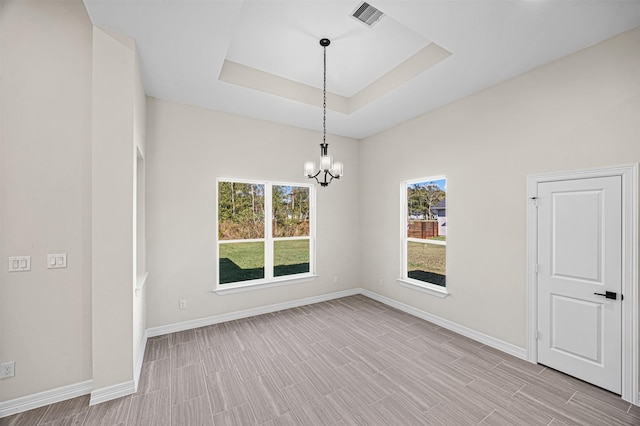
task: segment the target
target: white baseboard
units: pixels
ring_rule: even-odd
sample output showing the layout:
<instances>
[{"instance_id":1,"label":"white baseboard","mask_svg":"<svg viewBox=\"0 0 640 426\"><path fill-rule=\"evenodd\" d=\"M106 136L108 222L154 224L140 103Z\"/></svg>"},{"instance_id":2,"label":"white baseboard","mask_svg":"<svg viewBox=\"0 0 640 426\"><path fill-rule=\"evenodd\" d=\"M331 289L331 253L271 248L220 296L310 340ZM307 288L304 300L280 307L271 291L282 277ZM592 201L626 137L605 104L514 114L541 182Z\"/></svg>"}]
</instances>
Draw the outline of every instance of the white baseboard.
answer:
<instances>
[{"instance_id":1,"label":"white baseboard","mask_svg":"<svg viewBox=\"0 0 640 426\"><path fill-rule=\"evenodd\" d=\"M438 325L442 327L477 341L501 351L519 358L526 360L526 349L503 341L469 328L405 304L365 289L360 289L360 293L365 296L400 310Z\"/></svg>"},{"instance_id":2,"label":"white baseboard","mask_svg":"<svg viewBox=\"0 0 640 426\"><path fill-rule=\"evenodd\" d=\"M154 327L147 329L147 336L152 337L202 327L224 322L240 319L306 305L359 294L362 292L357 288L317 296L285 302L224 314L212 316L194 320Z\"/></svg>"},{"instance_id":3,"label":"white baseboard","mask_svg":"<svg viewBox=\"0 0 640 426\"><path fill-rule=\"evenodd\" d=\"M59 402L91 393L92 387L92 380L86 381L61 387L10 400L4 402L0 402L0 418L6 417L15 414Z\"/></svg>"},{"instance_id":4,"label":"white baseboard","mask_svg":"<svg viewBox=\"0 0 640 426\"><path fill-rule=\"evenodd\" d=\"M90 405L94 405L129 395L136 392L134 379L129 381L113 385L91 391Z\"/></svg>"}]
</instances>

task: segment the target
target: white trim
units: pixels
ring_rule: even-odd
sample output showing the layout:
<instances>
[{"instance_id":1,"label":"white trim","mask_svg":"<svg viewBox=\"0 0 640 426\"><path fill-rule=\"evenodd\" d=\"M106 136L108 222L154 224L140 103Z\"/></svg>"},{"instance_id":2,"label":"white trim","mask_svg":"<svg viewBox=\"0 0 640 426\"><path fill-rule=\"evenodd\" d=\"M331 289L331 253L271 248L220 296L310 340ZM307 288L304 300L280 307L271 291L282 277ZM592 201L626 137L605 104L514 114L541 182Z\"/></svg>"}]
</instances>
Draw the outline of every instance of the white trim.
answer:
<instances>
[{"instance_id":1,"label":"white trim","mask_svg":"<svg viewBox=\"0 0 640 426\"><path fill-rule=\"evenodd\" d=\"M429 283L423 283L409 278L405 279L401 278L396 280L402 285L408 288L441 298L446 298L450 293L446 289L446 287L437 286L433 284Z\"/></svg>"},{"instance_id":2,"label":"white trim","mask_svg":"<svg viewBox=\"0 0 640 426\"><path fill-rule=\"evenodd\" d=\"M82 382L61 387L6 401L0 403L0 418L6 417L12 415L52 404L91 393L92 387L92 381L88 380Z\"/></svg>"},{"instance_id":3,"label":"white trim","mask_svg":"<svg viewBox=\"0 0 640 426\"><path fill-rule=\"evenodd\" d=\"M135 369L134 374L134 391L137 392L140 377L145 354L146 346L148 338L147 330L145 329L141 340L139 352L137 357Z\"/></svg>"},{"instance_id":4,"label":"white trim","mask_svg":"<svg viewBox=\"0 0 640 426\"><path fill-rule=\"evenodd\" d=\"M557 181L614 176L620 176L622 180L622 212L623 216L622 229L623 244L622 257L623 278L622 291L624 298L622 306L622 399L640 406L638 369L639 357L638 304L638 163L627 165L553 173L536 174L527 176L527 200L537 197L537 188L539 183ZM537 278L535 271L537 260L537 213L535 203L528 201L527 218L527 307L527 323L526 327L527 359L532 362L537 362L537 340L535 335L537 326Z\"/></svg>"},{"instance_id":5,"label":"white trim","mask_svg":"<svg viewBox=\"0 0 640 426\"><path fill-rule=\"evenodd\" d=\"M220 323L228 321L246 318L287 309L326 301L354 295L361 294L360 289L357 288L300 299L264 306L223 314L177 323L162 326L154 327L147 329L148 338L162 335Z\"/></svg>"},{"instance_id":6,"label":"white trim","mask_svg":"<svg viewBox=\"0 0 640 426\"><path fill-rule=\"evenodd\" d=\"M274 249L273 245L275 241L298 240L309 239L309 272L302 274L296 274L287 284L291 284L308 281L316 276L316 261L315 257L316 227L315 185L311 183L286 182L225 178L218 177L216 181L216 219L215 223L216 245L216 258L217 266L213 292L217 294L225 294L246 291L252 286L259 288L265 288L283 285L282 281L287 280L280 277L274 277ZM219 188L221 182L250 184L264 186L264 209L265 219L264 238L232 240L222 240L218 239L219 229L218 211L219 203ZM309 192L309 235L298 237L273 237L271 216L273 208L272 203L272 192L273 186L283 186L307 188ZM221 284L219 262L221 244L231 244L250 243L252 242L262 242L264 246L264 277L258 279Z\"/></svg>"},{"instance_id":7,"label":"white trim","mask_svg":"<svg viewBox=\"0 0 640 426\"><path fill-rule=\"evenodd\" d=\"M487 335L459 324L397 301L365 289L360 289L361 294L365 296L417 317L428 321L469 338L506 353L521 359L526 359L526 349Z\"/></svg>"},{"instance_id":8,"label":"white trim","mask_svg":"<svg viewBox=\"0 0 640 426\"><path fill-rule=\"evenodd\" d=\"M319 276L312 274L298 274L294 275L290 275L271 279L271 281L260 280L260 284L253 281L247 281L251 284L239 285L234 285L228 288L215 289L211 292L221 295L250 291L292 284L296 284L315 280Z\"/></svg>"},{"instance_id":9,"label":"white trim","mask_svg":"<svg viewBox=\"0 0 640 426\"><path fill-rule=\"evenodd\" d=\"M400 276L397 280L404 286L432 295L443 298L449 294L445 288L444 297L442 291L435 289L438 285L425 281L424 285L418 284L418 280L409 279L407 268L408 248L408 242L427 243L446 246L446 241L433 241L411 238L407 236L408 226L408 207L407 192L409 185L418 183L439 181L440 180L445 180L445 184L448 188L447 176L442 175L423 178L407 180L400 182L400 227L399 231L400 239L400 253L399 266ZM446 264L445 266L445 278L446 276Z\"/></svg>"},{"instance_id":10,"label":"white trim","mask_svg":"<svg viewBox=\"0 0 640 426\"><path fill-rule=\"evenodd\" d=\"M132 394L136 392L134 380L128 381L98 389L91 392L90 405L94 405L105 402Z\"/></svg>"}]
</instances>

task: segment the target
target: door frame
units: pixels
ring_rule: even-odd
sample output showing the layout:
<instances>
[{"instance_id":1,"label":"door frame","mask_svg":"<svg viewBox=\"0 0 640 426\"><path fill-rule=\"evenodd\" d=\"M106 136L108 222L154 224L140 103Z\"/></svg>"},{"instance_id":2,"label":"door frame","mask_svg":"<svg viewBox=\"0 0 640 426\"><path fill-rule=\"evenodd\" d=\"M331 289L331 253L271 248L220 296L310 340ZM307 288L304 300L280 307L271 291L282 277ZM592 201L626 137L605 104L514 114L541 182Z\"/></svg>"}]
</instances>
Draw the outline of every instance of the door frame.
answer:
<instances>
[{"instance_id":1,"label":"door frame","mask_svg":"<svg viewBox=\"0 0 640 426\"><path fill-rule=\"evenodd\" d=\"M538 246L537 235L538 228L537 217L537 191L538 183L615 176L620 176L622 187L622 293L624 297L622 308L622 399L636 405L640 405L639 384L639 322L638 260L638 176L639 170L638 163L624 165L590 169L527 175L527 208L526 317L526 348L527 360L537 364L538 342L537 338L538 300L537 296L538 286L536 270Z\"/></svg>"}]
</instances>

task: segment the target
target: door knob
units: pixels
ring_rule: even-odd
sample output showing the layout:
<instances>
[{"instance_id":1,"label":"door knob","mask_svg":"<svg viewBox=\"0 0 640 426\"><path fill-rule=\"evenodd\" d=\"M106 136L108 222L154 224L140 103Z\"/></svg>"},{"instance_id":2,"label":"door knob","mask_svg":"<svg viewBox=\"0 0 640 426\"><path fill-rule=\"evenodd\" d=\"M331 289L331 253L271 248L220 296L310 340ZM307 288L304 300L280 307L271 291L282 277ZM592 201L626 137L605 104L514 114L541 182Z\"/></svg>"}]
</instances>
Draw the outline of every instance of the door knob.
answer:
<instances>
[{"instance_id":1,"label":"door knob","mask_svg":"<svg viewBox=\"0 0 640 426\"><path fill-rule=\"evenodd\" d=\"M617 293L615 292L607 291L604 293L594 293L594 295L597 295L606 297L608 299L617 300Z\"/></svg>"}]
</instances>

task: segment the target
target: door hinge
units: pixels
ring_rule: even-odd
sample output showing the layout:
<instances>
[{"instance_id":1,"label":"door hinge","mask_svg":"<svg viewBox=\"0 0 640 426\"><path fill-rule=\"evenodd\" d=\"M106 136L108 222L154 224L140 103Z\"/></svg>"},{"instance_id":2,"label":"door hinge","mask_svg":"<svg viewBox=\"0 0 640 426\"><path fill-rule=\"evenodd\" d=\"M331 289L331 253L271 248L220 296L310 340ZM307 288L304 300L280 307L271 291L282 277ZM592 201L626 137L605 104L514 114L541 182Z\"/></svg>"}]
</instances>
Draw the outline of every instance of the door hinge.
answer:
<instances>
[{"instance_id":1,"label":"door hinge","mask_svg":"<svg viewBox=\"0 0 640 426\"><path fill-rule=\"evenodd\" d=\"M533 205L537 208L539 204L539 198L537 197L531 197L530 200L531 200Z\"/></svg>"},{"instance_id":2,"label":"door hinge","mask_svg":"<svg viewBox=\"0 0 640 426\"><path fill-rule=\"evenodd\" d=\"M536 264L534 270L535 273L538 274L540 270L540 265L538 264Z\"/></svg>"},{"instance_id":3,"label":"door hinge","mask_svg":"<svg viewBox=\"0 0 640 426\"><path fill-rule=\"evenodd\" d=\"M535 334L535 339L537 340L541 340L542 338L542 333L540 331L536 331Z\"/></svg>"}]
</instances>

